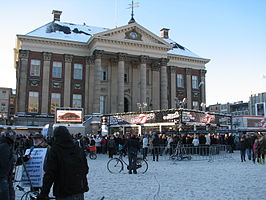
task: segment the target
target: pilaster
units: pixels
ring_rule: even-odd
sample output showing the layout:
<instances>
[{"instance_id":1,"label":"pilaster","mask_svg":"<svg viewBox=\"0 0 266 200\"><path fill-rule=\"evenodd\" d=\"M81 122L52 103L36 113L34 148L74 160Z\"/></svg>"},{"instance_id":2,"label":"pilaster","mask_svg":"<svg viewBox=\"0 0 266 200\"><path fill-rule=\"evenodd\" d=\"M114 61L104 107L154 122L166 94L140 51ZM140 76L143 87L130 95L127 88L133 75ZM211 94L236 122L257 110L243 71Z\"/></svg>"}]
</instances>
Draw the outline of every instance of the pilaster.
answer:
<instances>
[{"instance_id":1,"label":"pilaster","mask_svg":"<svg viewBox=\"0 0 266 200\"><path fill-rule=\"evenodd\" d=\"M160 70L161 74L160 73L161 77L160 85L161 93L161 109L168 109L168 103L167 88L168 88L167 85L167 63L169 60L165 58L162 58L160 64L161 66Z\"/></svg>"},{"instance_id":2,"label":"pilaster","mask_svg":"<svg viewBox=\"0 0 266 200\"><path fill-rule=\"evenodd\" d=\"M102 59L103 51L101 50L95 50L93 54L94 56L94 87L93 104L93 109L92 107L93 113L99 113L100 111L100 71L102 63Z\"/></svg>"},{"instance_id":3,"label":"pilaster","mask_svg":"<svg viewBox=\"0 0 266 200\"><path fill-rule=\"evenodd\" d=\"M49 99L49 88L50 68L52 53L47 52L43 52L43 68L42 85L42 92L41 109L41 113L44 114L49 114L48 97Z\"/></svg>"},{"instance_id":4,"label":"pilaster","mask_svg":"<svg viewBox=\"0 0 266 200\"><path fill-rule=\"evenodd\" d=\"M192 107L192 84L191 75L192 69L190 68L186 68L186 82L187 98L187 108L191 109Z\"/></svg>"},{"instance_id":5,"label":"pilaster","mask_svg":"<svg viewBox=\"0 0 266 200\"><path fill-rule=\"evenodd\" d=\"M28 100L26 100L27 92L27 87L28 67L29 63L28 60L30 51L26 50L20 50L19 53L19 62L18 87L18 98L17 103L18 101L18 107L17 109L18 113L23 114L26 112L26 102L28 102Z\"/></svg>"},{"instance_id":6,"label":"pilaster","mask_svg":"<svg viewBox=\"0 0 266 200\"><path fill-rule=\"evenodd\" d=\"M71 101L70 103L71 95L70 97L71 93L71 69L73 57L73 55L69 55L65 54L64 56L65 62L65 71L64 75L65 73L64 80L64 107L71 107Z\"/></svg>"},{"instance_id":7,"label":"pilaster","mask_svg":"<svg viewBox=\"0 0 266 200\"><path fill-rule=\"evenodd\" d=\"M118 91L117 89L118 93L117 98L118 98L117 103L118 101L118 112L124 112L124 78L125 68L125 64L126 54L120 53L117 54L118 62Z\"/></svg>"},{"instance_id":8,"label":"pilaster","mask_svg":"<svg viewBox=\"0 0 266 200\"><path fill-rule=\"evenodd\" d=\"M146 78L147 78L146 74L147 70L147 64L146 64L149 58L148 56L140 56L140 101L141 105L143 103L147 103L146 100L147 102L146 98L147 94L147 82Z\"/></svg>"}]
</instances>

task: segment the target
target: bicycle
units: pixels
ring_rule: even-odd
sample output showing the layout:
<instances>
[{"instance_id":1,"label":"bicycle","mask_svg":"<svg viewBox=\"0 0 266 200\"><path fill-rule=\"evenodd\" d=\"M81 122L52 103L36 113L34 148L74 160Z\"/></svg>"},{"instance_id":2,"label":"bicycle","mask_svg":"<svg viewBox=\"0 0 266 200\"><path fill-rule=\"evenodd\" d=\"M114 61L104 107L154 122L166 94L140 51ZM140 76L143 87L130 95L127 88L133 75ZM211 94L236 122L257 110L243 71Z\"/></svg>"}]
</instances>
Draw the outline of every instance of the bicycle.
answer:
<instances>
[{"instance_id":1,"label":"bicycle","mask_svg":"<svg viewBox=\"0 0 266 200\"><path fill-rule=\"evenodd\" d=\"M112 158L108 161L107 166L107 168L110 173L117 174L124 170L124 165L128 166L127 167L128 170L129 168L129 164L126 163L123 159L123 155L124 154L120 153L118 158ZM137 160L137 164L136 162L138 173L140 173L144 174L148 169L148 164L145 159L144 161L142 158L138 157Z\"/></svg>"},{"instance_id":2,"label":"bicycle","mask_svg":"<svg viewBox=\"0 0 266 200\"><path fill-rule=\"evenodd\" d=\"M30 191L25 191L25 189L19 185L17 185L16 188L17 188L21 191L25 193L21 196L20 200L36 200L38 195L39 195L39 192L38 191L34 191L28 190ZM48 199L57 199L54 197L48 197Z\"/></svg>"}]
</instances>

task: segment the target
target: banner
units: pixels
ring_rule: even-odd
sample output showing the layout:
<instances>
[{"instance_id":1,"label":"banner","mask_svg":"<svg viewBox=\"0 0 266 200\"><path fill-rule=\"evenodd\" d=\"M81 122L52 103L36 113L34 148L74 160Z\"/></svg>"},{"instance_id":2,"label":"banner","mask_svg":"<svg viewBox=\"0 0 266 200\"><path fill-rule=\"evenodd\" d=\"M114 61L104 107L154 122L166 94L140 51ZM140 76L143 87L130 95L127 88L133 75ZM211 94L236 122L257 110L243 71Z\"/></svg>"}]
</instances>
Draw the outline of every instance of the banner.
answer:
<instances>
[{"instance_id":1,"label":"banner","mask_svg":"<svg viewBox=\"0 0 266 200\"><path fill-rule=\"evenodd\" d=\"M30 183L31 181L32 186L34 187L42 187L43 173L44 175L43 167L46 154L47 150L47 148L34 148L32 152L31 151L30 159L26 162L25 163L26 171L24 167L23 170L21 180L23 188L24 187L29 187L31 186ZM27 149L25 153L25 155L28 155L30 153L30 149ZM29 180L30 177L30 181Z\"/></svg>"},{"instance_id":2,"label":"banner","mask_svg":"<svg viewBox=\"0 0 266 200\"><path fill-rule=\"evenodd\" d=\"M159 111L161 112L144 113L119 115L109 116L108 119L108 124L110 125L114 125L133 124L141 124L152 123L171 122L178 122L180 118L179 112L177 111Z\"/></svg>"},{"instance_id":3,"label":"banner","mask_svg":"<svg viewBox=\"0 0 266 200\"><path fill-rule=\"evenodd\" d=\"M215 115L206 113L190 112L184 111L186 112L182 112L182 122L183 122L188 125L206 126L206 124L215 124Z\"/></svg>"}]
</instances>

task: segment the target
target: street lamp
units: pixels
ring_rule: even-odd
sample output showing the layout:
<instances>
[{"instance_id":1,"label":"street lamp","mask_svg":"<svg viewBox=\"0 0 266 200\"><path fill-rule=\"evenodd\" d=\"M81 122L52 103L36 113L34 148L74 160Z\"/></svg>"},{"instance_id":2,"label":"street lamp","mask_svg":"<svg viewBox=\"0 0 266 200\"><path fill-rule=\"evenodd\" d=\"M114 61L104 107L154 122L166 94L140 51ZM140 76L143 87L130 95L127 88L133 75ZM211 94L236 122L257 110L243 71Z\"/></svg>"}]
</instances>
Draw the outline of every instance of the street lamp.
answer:
<instances>
[{"instance_id":1,"label":"street lamp","mask_svg":"<svg viewBox=\"0 0 266 200\"><path fill-rule=\"evenodd\" d=\"M143 112L147 106L147 103L145 102L141 103L137 103L137 106L140 112Z\"/></svg>"},{"instance_id":2,"label":"street lamp","mask_svg":"<svg viewBox=\"0 0 266 200\"><path fill-rule=\"evenodd\" d=\"M184 108L186 104L187 100L188 99L184 98L181 100L180 100L176 97L175 96L174 100L176 104L176 108Z\"/></svg>"}]
</instances>

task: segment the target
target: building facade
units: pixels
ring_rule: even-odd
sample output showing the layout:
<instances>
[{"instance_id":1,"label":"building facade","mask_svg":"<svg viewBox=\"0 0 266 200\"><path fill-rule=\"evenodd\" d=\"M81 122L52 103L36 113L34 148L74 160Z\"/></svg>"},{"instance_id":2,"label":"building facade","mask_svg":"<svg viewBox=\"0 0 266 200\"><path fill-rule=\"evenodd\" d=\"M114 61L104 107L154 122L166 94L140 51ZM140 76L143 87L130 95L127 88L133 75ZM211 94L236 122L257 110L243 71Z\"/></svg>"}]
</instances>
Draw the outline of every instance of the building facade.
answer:
<instances>
[{"instance_id":1,"label":"building facade","mask_svg":"<svg viewBox=\"0 0 266 200\"><path fill-rule=\"evenodd\" d=\"M13 97L12 92L12 88L5 88L1 87L0 90L0 123L3 125L7 124L9 122L10 114L12 110L13 106L12 101L11 101Z\"/></svg>"},{"instance_id":2,"label":"building facade","mask_svg":"<svg viewBox=\"0 0 266 200\"><path fill-rule=\"evenodd\" d=\"M151 32L137 23L131 20L129 24L118 28L110 29L60 22L61 11L53 11L54 17L53 21L25 35L17 35L17 43L15 55L16 59L15 64L17 75L17 107L16 111L18 115L24 115L49 116L53 115L56 107L83 107L85 114L98 113L113 113L144 110L158 110L178 107L181 102L185 102L185 108L200 108L201 103L206 103L205 84L205 66L210 60L198 56L169 38L169 29L163 28L160 37Z\"/></svg>"},{"instance_id":3,"label":"building facade","mask_svg":"<svg viewBox=\"0 0 266 200\"><path fill-rule=\"evenodd\" d=\"M263 116L266 118L266 92L262 93L259 93L251 95L249 99L249 108L250 112L252 115Z\"/></svg>"}]
</instances>

